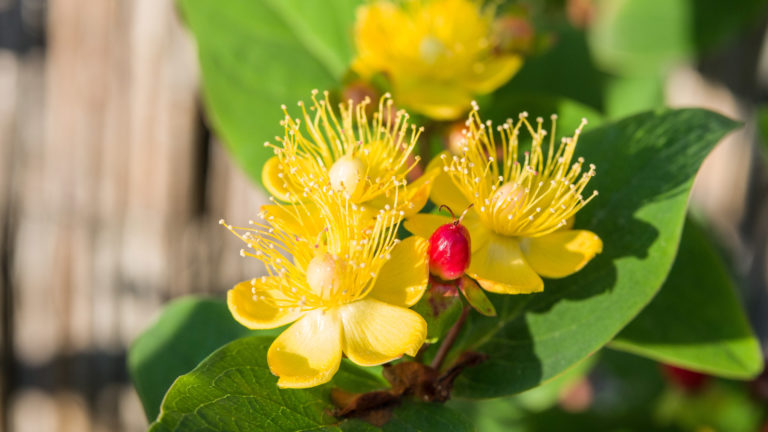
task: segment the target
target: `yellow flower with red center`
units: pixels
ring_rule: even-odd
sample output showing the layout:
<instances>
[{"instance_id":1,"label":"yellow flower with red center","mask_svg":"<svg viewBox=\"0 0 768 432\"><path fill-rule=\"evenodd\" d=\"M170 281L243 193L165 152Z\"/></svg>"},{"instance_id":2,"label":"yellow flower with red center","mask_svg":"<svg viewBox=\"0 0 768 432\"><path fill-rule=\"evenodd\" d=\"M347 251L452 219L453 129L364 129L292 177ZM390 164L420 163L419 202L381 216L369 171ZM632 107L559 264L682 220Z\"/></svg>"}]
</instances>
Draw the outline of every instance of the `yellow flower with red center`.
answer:
<instances>
[{"instance_id":1,"label":"yellow flower with red center","mask_svg":"<svg viewBox=\"0 0 768 432\"><path fill-rule=\"evenodd\" d=\"M408 308L420 299L427 286L428 266L426 255L427 241L415 235L401 242L395 238L401 211L380 209L371 225L367 221L371 215L361 209L353 210L348 199L342 192L313 189L307 194L314 207L310 212L302 202L290 207L298 221L325 226L314 239L292 231L294 221L287 224L277 217L262 212L265 222L252 222L249 227L226 226L249 245L240 254L260 259L266 266L268 275L239 283L227 293L228 307L237 321L252 329L270 329L294 322L272 344L267 354L270 371L279 377L278 386L285 388L307 388L328 382L338 370L343 353L352 361L365 367L395 360L405 354L414 356L425 341L427 325L421 316Z\"/></svg>"},{"instance_id":2,"label":"yellow flower with red center","mask_svg":"<svg viewBox=\"0 0 768 432\"><path fill-rule=\"evenodd\" d=\"M521 114L517 123L510 120L497 128L495 136L491 122L482 123L475 106L465 126L462 153L457 155L442 154L437 163L442 163L445 173L438 177L432 190L431 199L438 205L446 205L458 212L474 204L462 222L470 232L472 245L471 262L466 274L476 279L483 288L491 292L507 294L530 293L543 290L542 277L561 278L578 271L602 250L602 240L591 231L571 229L574 215L596 195L596 190L586 198L582 195L590 179L596 172L592 164L585 169L583 157L574 159L574 151L585 120L572 137L564 138L556 146L555 137L555 115L549 140L545 139L548 133L542 127L543 119L539 118L535 128L528 122L526 113ZM428 236L438 227L448 222L449 218L440 215L418 214L408 218L404 227L414 234ZM519 135L521 131L530 135L532 140L530 151L525 151L521 161Z\"/></svg>"},{"instance_id":3,"label":"yellow flower with red center","mask_svg":"<svg viewBox=\"0 0 768 432\"><path fill-rule=\"evenodd\" d=\"M357 55L351 68L366 80L381 72L389 78L395 97L402 106L438 120L455 119L468 110L472 99L478 94L490 93L508 81L519 69L522 64L521 55L497 50L494 32L494 7L482 7L480 0L407 0L401 2L375 1L358 9L355 27L355 40Z\"/></svg>"},{"instance_id":4,"label":"yellow flower with red center","mask_svg":"<svg viewBox=\"0 0 768 432\"><path fill-rule=\"evenodd\" d=\"M417 213L427 201L432 181L439 171L434 169L407 185L406 176L420 159L412 155L422 129L409 124L408 114L403 111L395 112L392 99L387 94L379 101L378 110L368 117L369 99L356 105L352 100L338 105L338 110L334 109L327 91L321 99L315 89L312 94L313 104L309 107L299 101L303 116L296 119L290 116L284 106L285 117L281 123L285 129L285 137L277 137L278 145L267 143L276 153L265 165L262 175L264 185L273 196L288 203L303 203L304 210L317 213L318 209L308 199L312 190L319 189L341 193L352 207L362 206L374 214L377 209L391 208L409 214ZM269 205L264 207L265 212L294 222L293 228L307 229L307 225L300 225L288 206ZM395 190L399 190L398 201L394 202ZM309 224L316 229L318 224Z\"/></svg>"}]
</instances>

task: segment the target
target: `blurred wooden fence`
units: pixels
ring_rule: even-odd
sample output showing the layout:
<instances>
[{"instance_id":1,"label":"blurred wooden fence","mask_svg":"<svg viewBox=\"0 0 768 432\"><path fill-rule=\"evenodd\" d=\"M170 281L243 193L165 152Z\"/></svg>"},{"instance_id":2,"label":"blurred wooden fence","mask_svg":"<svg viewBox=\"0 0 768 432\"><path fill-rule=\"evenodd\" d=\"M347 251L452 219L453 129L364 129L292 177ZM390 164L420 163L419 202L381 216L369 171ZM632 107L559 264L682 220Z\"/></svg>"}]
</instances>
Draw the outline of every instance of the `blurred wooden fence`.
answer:
<instances>
[{"instance_id":1,"label":"blurred wooden fence","mask_svg":"<svg viewBox=\"0 0 768 432\"><path fill-rule=\"evenodd\" d=\"M0 50L0 233L3 304L3 422L15 431L97 431L146 430L146 421L124 370L126 348L168 299L192 292L220 294L237 281L261 271L255 262L240 259L238 241L216 223L222 217L235 221L252 219L263 197L232 164L220 145L211 142L201 117L195 48L179 21L171 0L102 0L84 3L78 0L52 0L48 2L47 51L17 54Z\"/></svg>"}]
</instances>

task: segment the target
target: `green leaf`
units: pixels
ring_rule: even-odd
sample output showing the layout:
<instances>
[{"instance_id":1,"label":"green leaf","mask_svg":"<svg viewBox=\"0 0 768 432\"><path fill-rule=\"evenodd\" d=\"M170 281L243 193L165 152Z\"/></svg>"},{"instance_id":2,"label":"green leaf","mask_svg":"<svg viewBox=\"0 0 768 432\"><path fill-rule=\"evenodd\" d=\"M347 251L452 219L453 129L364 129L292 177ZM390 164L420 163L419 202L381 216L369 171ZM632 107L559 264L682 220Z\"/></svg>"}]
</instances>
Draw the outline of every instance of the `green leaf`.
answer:
<instances>
[{"instance_id":1,"label":"green leaf","mask_svg":"<svg viewBox=\"0 0 768 432\"><path fill-rule=\"evenodd\" d=\"M664 281L671 267L683 226L690 187L701 162L719 140L738 124L717 114L699 109L651 111L587 131L579 140L578 152L597 167L597 175L589 184L600 191L600 195L577 215L576 227L592 230L602 238L605 250L581 271L565 279L545 281L545 291L539 294L511 296L490 295L499 316L493 319L472 314L458 344L459 349L470 349L488 353L491 359L480 365L466 370L456 381L455 394L468 397L489 397L506 395L532 388L553 377L609 342L652 298Z\"/></svg>"},{"instance_id":2,"label":"green leaf","mask_svg":"<svg viewBox=\"0 0 768 432\"><path fill-rule=\"evenodd\" d=\"M355 9L360 0L260 0L215 2L207 0L179 0L179 5L189 27L196 38L202 71L204 99L207 111L216 132L222 138L241 167L257 182L261 183L261 168L273 152L262 143L284 133L279 123L284 116L279 108L281 103L294 108L297 101L308 99L311 89L332 90L338 86L352 57L351 35Z\"/></svg>"},{"instance_id":3,"label":"green leaf","mask_svg":"<svg viewBox=\"0 0 768 432\"><path fill-rule=\"evenodd\" d=\"M462 432L472 430L467 420L459 414L441 405L405 402L393 412L391 420L382 429L357 420L339 421L330 414L334 408L330 402L329 394L332 384L301 390L281 390L276 386L277 378L270 373L265 356L272 339L259 336L254 336L233 341L215 352L191 372L179 378L170 389L164 400L160 416L149 431L186 431L191 430L235 432L261 430L278 431L419 431ZM352 381L360 379L360 369L345 361L333 382L349 380L348 374L357 375ZM372 374L368 385L377 387L382 384Z\"/></svg>"},{"instance_id":4,"label":"green leaf","mask_svg":"<svg viewBox=\"0 0 768 432\"><path fill-rule=\"evenodd\" d=\"M690 58L701 52L705 52L748 28L751 23L758 23L765 6L764 0L741 0L738 7L719 0L623 0L598 2L594 22L590 27L589 42L596 61L607 70L628 75L653 74L669 67L682 59Z\"/></svg>"},{"instance_id":5,"label":"green leaf","mask_svg":"<svg viewBox=\"0 0 768 432\"><path fill-rule=\"evenodd\" d=\"M230 341L249 334L249 330L235 321L223 301L196 297L186 297L170 303L164 310L159 319L134 342L128 354L128 368L148 419L153 419L157 416L163 396L176 378L192 370L198 363L212 352Z\"/></svg>"},{"instance_id":6,"label":"green leaf","mask_svg":"<svg viewBox=\"0 0 768 432\"><path fill-rule=\"evenodd\" d=\"M612 343L612 347L689 369L730 378L746 379L755 377L764 368L759 345L752 332L723 262L703 230L690 219L685 227L676 261L662 289L645 310L622 331Z\"/></svg>"},{"instance_id":7,"label":"green leaf","mask_svg":"<svg viewBox=\"0 0 768 432\"><path fill-rule=\"evenodd\" d=\"M476 311L486 316L493 317L497 315L493 305L480 287L476 281L466 276L463 276L459 284L459 288L467 301Z\"/></svg>"}]
</instances>

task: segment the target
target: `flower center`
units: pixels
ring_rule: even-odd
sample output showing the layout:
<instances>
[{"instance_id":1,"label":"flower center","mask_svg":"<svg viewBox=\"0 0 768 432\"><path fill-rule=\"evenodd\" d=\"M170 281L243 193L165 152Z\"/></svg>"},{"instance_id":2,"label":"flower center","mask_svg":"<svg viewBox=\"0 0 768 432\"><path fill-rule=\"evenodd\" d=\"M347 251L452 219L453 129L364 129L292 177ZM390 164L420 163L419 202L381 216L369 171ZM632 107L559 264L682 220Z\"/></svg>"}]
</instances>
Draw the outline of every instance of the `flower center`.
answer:
<instances>
[{"instance_id":1,"label":"flower center","mask_svg":"<svg viewBox=\"0 0 768 432\"><path fill-rule=\"evenodd\" d=\"M436 37L431 35L429 35L421 39L419 46L419 53L422 60L428 64L433 64L446 52L446 48L442 41Z\"/></svg>"},{"instance_id":2,"label":"flower center","mask_svg":"<svg viewBox=\"0 0 768 432\"><path fill-rule=\"evenodd\" d=\"M494 192L492 200L494 209L496 209L496 213L503 218L509 219L522 211L525 207L525 201L529 194L520 184L509 182L504 184Z\"/></svg>"},{"instance_id":3,"label":"flower center","mask_svg":"<svg viewBox=\"0 0 768 432\"><path fill-rule=\"evenodd\" d=\"M481 122L475 105L467 123L468 130L464 134L467 141L460 158L457 154L450 161L447 155L443 155L444 165L448 173L465 196L473 200L475 210L484 224L500 235L520 237L534 237L548 234L566 225L568 221L596 195L596 190L586 199L582 194L591 177L595 176L595 166L590 164L584 171L584 158L574 158L574 152L578 137L586 121L582 121L572 138L563 138L556 148L554 138L547 144L543 142L547 132L542 129L543 119L537 118L535 129L527 120L527 113L522 113L517 123L508 120L505 124L496 128L501 139L500 147L493 137L492 123ZM518 136L521 129L528 132L532 138L531 149L524 152L520 159ZM554 116L551 137L555 134Z\"/></svg>"},{"instance_id":4,"label":"flower center","mask_svg":"<svg viewBox=\"0 0 768 432\"><path fill-rule=\"evenodd\" d=\"M307 282L312 292L324 301L331 300L338 291L340 284L340 280L337 261L329 252L316 256L310 261L307 267L306 274Z\"/></svg>"},{"instance_id":5,"label":"flower center","mask_svg":"<svg viewBox=\"0 0 768 432\"><path fill-rule=\"evenodd\" d=\"M343 192L348 199L355 200L362 194L365 184L364 180L366 172L366 168L364 162L358 158L350 155L345 155L334 163L329 170L329 175L331 186L334 191Z\"/></svg>"}]
</instances>

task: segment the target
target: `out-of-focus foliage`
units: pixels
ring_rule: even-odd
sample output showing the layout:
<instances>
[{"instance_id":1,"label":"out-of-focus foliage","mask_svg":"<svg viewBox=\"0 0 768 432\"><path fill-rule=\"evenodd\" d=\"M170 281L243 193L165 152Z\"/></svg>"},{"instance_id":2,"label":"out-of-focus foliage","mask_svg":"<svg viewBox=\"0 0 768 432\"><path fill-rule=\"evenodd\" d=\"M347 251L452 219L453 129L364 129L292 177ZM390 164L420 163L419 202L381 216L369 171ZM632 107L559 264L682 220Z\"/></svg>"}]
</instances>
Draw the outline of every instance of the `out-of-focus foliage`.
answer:
<instances>
[{"instance_id":1,"label":"out-of-focus foliage","mask_svg":"<svg viewBox=\"0 0 768 432\"><path fill-rule=\"evenodd\" d=\"M568 384L562 386L559 378L541 387L516 396L469 403L458 401L451 404L462 408L482 432L524 432L566 430L590 431L676 432L702 430L745 432L758 431L763 424L765 402L752 396L746 384L709 378L701 387L695 390L687 390L668 378L660 364L632 355L610 350L602 350L596 365L587 370L571 371L561 378ZM554 391L557 395L546 405L531 406L526 400L530 394L544 390Z\"/></svg>"}]
</instances>

